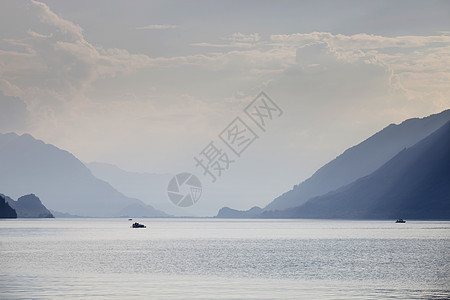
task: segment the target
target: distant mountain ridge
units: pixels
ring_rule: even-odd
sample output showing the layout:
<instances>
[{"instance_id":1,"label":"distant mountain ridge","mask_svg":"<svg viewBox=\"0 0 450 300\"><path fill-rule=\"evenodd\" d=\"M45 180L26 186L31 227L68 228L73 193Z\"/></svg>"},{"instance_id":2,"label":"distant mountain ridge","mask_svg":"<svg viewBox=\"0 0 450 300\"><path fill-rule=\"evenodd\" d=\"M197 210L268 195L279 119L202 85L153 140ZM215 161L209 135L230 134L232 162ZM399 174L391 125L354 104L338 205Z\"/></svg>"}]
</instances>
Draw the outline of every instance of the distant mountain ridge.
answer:
<instances>
[{"instance_id":1,"label":"distant mountain ridge","mask_svg":"<svg viewBox=\"0 0 450 300\"><path fill-rule=\"evenodd\" d=\"M301 206L280 211L263 213L260 217L291 218L330 218L353 219L394 219L400 217L411 219L450 219L450 121L438 130L411 147L403 150L376 171L369 175L361 178L346 186L322 196L314 197Z\"/></svg>"},{"instance_id":2,"label":"distant mountain ridge","mask_svg":"<svg viewBox=\"0 0 450 300\"><path fill-rule=\"evenodd\" d=\"M406 120L398 125L392 124L368 138L359 144L348 149L343 153L322 167L317 171L308 179L296 186L291 190L276 198L264 208L264 213L255 215L251 210L241 211L226 208L226 218L241 218L245 217L252 218L263 216L271 215L270 211L282 211L289 208L298 207L315 197L321 196L340 188L362 177L367 176L376 170L404 149L412 146L440 128L450 120L450 109L437 114L432 115L424 118L415 118ZM219 211L217 217L224 216L223 212Z\"/></svg>"},{"instance_id":3,"label":"distant mountain ridge","mask_svg":"<svg viewBox=\"0 0 450 300\"><path fill-rule=\"evenodd\" d=\"M186 211L175 205L168 199L167 192L167 186L169 181L172 177L172 175L168 174L142 173L126 171L112 164L95 162L85 163L85 164L96 177L107 182L118 191L130 197L139 199L145 203L158 208L165 212L173 215L184 216Z\"/></svg>"},{"instance_id":4,"label":"distant mountain ridge","mask_svg":"<svg viewBox=\"0 0 450 300\"><path fill-rule=\"evenodd\" d=\"M25 194L35 193L43 199L48 208L76 215L98 217L115 217L119 211L131 204L143 204L140 200L127 197L116 190L107 183L95 177L85 165L69 152L35 139L29 133L20 136L14 133L0 134L0 191L15 198ZM155 215L160 215L160 211L155 210Z\"/></svg>"},{"instance_id":5,"label":"distant mountain ridge","mask_svg":"<svg viewBox=\"0 0 450 300\"><path fill-rule=\"evenodd\" d=\"M65 213L57 211L50 209L49 209L52 214L53 214L55 218L88 218L85 216L74 215L67 213Z\"/></svg>"},{"instance_id":6,"label":"distant mountain ridge","mask_svg":"<svg viewBox=\"0 0 450 300\"><path fill-rule=\"evenodd\" d=\"M446 122L450 121L450 109L437 114L432 115L421 119L417 118L409 119L398 125L392 124L372 136L359 144L348 149L342 154L322 167L309 178L289 191L278 197L264 208L266 210L280 210L301 205L313 197L323 195L340 187L350 183L359 178L368 175L385 163L403 149L410 147L443 126Z\"/></svg>"}]
</instances>

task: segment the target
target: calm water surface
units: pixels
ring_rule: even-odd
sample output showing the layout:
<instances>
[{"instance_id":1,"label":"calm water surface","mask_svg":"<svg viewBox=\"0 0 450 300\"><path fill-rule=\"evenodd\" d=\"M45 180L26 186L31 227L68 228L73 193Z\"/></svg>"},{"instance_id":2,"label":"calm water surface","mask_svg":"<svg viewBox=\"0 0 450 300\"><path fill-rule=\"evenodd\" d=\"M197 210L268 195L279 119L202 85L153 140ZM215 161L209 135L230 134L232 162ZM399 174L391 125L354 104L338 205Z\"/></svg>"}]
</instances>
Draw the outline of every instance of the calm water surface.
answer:
<instances>
[{"instance_id":1,"label":"calm water surface","mask_svg":"<svg viewBox=\"0 0 450 300\"><path fill-rule=\"evenodd\" d=\"M55 219L41 220L0 220L0 299L102 298L107 299L151 298L188 299L428 299L450 299L450 222L429 222L409 221L405 224L396 224L390 221L260 220L168 219L135 219L147 225L147 229L132 229L127 219Z\"/></svg>"}]
</instances>

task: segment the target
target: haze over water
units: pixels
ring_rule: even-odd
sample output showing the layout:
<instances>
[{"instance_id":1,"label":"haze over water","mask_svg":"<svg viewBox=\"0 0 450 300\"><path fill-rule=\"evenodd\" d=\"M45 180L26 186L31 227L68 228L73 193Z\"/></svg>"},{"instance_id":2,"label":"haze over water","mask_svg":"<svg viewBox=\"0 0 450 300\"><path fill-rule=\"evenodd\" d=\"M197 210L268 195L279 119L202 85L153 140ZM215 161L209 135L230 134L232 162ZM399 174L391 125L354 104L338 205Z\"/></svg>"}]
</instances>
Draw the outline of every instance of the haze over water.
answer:
<instances>
[{"instance_id":1,"label":"haze over water","mask_svg":"<svg viewBox=\"0 0 450 300\"><path fill-rule=\"evenodd\" d=\"M382 298L405 299L444 299L450 297L450 222L409 221L405 224L396 224L391 221L268 220L172 219L144 219L136 220L147 225L147 229L132 229L127 219L64 219L32 220L19 219L0 221L0 299L37 298L97 298L120 299L128 298L215 299L271 299L275 298L292 299L306 298L311 299L369 299Z\"/></svg>"}]
</instances>

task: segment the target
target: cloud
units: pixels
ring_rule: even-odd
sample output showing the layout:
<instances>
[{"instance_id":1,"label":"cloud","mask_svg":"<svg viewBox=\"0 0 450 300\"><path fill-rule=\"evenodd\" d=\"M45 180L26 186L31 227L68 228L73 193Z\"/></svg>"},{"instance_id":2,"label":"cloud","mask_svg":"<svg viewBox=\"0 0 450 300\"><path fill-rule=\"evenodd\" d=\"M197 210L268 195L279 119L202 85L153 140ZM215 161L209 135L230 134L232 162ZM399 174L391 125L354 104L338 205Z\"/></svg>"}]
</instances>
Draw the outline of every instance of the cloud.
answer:
<instances>
[{"instance_id":1,"label":"cloud","mask_svg":"<svg viewBox=\"0 0 450 300\"><path fill-rule=\"evenodd\" d=\"M248 43L232 43L220 44L214 43L202 42L200 43L194 43L190 44L193 46L200 47L222 48L248 48L252 47L252 45Z\"/></svg>"},{"instance_id":2,"label":"cloud","mask_svg":"<svg viewBox=\"0 0 450 300\"><path fill-rule=\"evenodd\" d=\"M84 42L83 31L81 27L69 21L62 18L57 15L44 3L33 0L31 0L31 4L30 6L32 11L39 17L40 21L46 24L50 25L59 29L62 35L69 38L73 41L78 40Z\"/></svg>"},{"instance_id":3,"label":"cloud","mask_svg":"<svg viewBox=\"0 0 450 300\"><path fill-rule=\"evenodd\" d=\"M450 36L446 35L430 36L400 36L388 37L370 34L358 34L350 35L336 34L336 35L326 32L314 32L310 33L280 34L270 36L270 40L275 44L279 46L302 46L306 44L320 41L332 44L335 48L368 50L375 49L400 48L406 48L426 46L431 46L436 47L448 45L450 41Z\"/></svg>"},{"instance_id":4,"label":"cloud","mask_svg":"<svg viewBox=\"0 0 450 300\"><path fill-rule=\"evenodd\" d=\"M259 41L260 39L260 35L257 33L248 34L244 34L239 32L235 33L234 33L228 38L227 39L232 41L235 42L246 42L255 43Z\"/></svg>"},{"instance_id":5,"label":"cloud","mask_svg":"<svg viewBox=\"0 0 450 300\"><path fill-rule=\"evenodd\" d=\"M46 106L45 110L61 107L60 102L69 102L75 99L83 99L94 81L106 78L110 78L123 74L128 74L133 71L151 64L151 60L148 56L133 54L123 49L104 48L100 46L95 46L84 39L82 27L56 15L46 4L32 0L29 7L35 17L28 20L36 28L40 28L41 23L47 25L45 34L29 29L25 38L17 39L3 39L2 43L7 47L0 49L0 85L14 90L14 95L19 96L35 109L42 105Z\"/></svg>"},{"instance_id":6,"label":"cloud","mask_svg":"<svg viewBox=\"0 0 450 300\"><path fill-rule=\"evenodd\" d=\"M305 33L278 35L271 35L270 41L274 47L280 47L288 49L311 49L317 45L324 44L338 60L349 62L363 60L368 64L375 63L384 65L392 71L391 82L392 87L401 91L407 99L420 99L431 104L436 103L434 110L445 109L450 104L447 95L450 88L450 36L446 35L424 36L399 36L389 37L366 34L345 35L322 32ZM326 64L324 60L320 59L322 64Z\"/></svg>"},{"instance_id":7,"label":"cloud","mask_svg":"<svg viewBox=\"0 0 450 300\"><path fill-rule=\"evenodd\" d=\"M224 38L225 43L217 44L206 41L192 45L214 48L216 52L204 53L189 56L161 57L154 58L141 54L133 54L124 49L104 48L86 41L81 27L57 15L44 3L32 1L30 6L39 23L49 25L45 34L36 26L29 30L27 38L2 40L11 47L7 50L0 50L0 86L10 89L9 93L20 97L29 104L38 105L47 103L52 109L59 106L55 103L89 98L89 93L97 87L97 83L118 78L134 78L134 74L140 70L140 75L152 82L153 97L162 94L189 93L193 96L207 98L213 96L217 99L228 98L231 93L249 91L262 87L295 65L317 71L337 61L350 64L355 62L373 65L382 65L389 71L392 87L403 91L409 98L426 97L425 86L434 86L441 98L436 103L447 103L443 98L448 85L450 36L408 36L388 37L365 34L346 35L321 32L272 35L266 40L257 33L244 34L238 31ZM177 25L146 25L139 28L154 29L173 28ZM216 89L202 88L205 84L215 85ZM145 89L143 85L136 89Z\"/></svg>"},{"instance_id":8,"label":"cloud","mask_svg":"<svg viewBox=\"0 0 450 300\"><path fill-rule=\"evenodd\" d=\"M150 30L155 30L172 29L176 29L180 27L178 25L174 25L164 24L166 25L160 24L151 24L153 25L149 25L141 27L136 27L136 29L141 30L149 29Z\"/></svg>"},{"instance_id":9,"label":"cloud","mask_svg":"<svg viewBox=\"0 0 450 300\"><path fill-rule=\"evenodd\" d=\"M195 43L190 45L200 47L223 48L248 48L255 47L261 39L260 35L257 33L245 34L238 32L222 39L229 42L225 43L220 43L222 44L205 42Z\"/></svg>"}]
</instances>

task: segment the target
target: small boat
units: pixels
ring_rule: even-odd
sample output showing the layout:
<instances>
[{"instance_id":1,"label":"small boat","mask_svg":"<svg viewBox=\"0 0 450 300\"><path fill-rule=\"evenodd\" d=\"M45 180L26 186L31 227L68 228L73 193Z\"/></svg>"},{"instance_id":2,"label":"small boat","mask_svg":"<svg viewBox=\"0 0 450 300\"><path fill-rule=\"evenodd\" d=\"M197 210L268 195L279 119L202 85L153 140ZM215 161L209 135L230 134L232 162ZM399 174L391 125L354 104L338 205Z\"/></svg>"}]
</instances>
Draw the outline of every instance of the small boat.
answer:
<instances>
[{"instance_id":1,"label":"small boat","mask_svg":"<svg viewBox=\"0 0 450 300\"><path fill-rule=\"evenodd\" d=\"M401 218L397 219L395 223L406 223L406 221Z\"/></svg>"},{"instance_id":2,"label":"small boat","mask_svg":"<svg viewBox=\"0 0 450 300\"><path fill-rule=\"evenodd\" d=\"M146 226L137 222L136 222L132 224L132 228L146 228Z\"/></svg>"}]
</instances>

